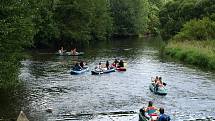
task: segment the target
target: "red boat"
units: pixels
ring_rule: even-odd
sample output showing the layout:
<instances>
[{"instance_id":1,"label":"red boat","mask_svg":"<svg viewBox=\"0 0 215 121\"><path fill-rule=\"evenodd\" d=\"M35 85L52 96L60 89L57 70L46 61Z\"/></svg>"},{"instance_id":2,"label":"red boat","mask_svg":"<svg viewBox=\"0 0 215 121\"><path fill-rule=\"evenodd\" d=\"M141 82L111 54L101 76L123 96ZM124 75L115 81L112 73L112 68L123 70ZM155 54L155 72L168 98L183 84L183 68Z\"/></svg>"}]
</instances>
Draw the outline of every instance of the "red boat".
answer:
<instances>
[{"instance_id":1,"label":"red boat","mask_svg":"<svg viewBox=\"0 0 215 121\"><path fill-rule=\"evenodd\" d=\"M126 71L126 68L124 67L117 67L116 70L121 71Z\"/></svg>"}]
</instances>

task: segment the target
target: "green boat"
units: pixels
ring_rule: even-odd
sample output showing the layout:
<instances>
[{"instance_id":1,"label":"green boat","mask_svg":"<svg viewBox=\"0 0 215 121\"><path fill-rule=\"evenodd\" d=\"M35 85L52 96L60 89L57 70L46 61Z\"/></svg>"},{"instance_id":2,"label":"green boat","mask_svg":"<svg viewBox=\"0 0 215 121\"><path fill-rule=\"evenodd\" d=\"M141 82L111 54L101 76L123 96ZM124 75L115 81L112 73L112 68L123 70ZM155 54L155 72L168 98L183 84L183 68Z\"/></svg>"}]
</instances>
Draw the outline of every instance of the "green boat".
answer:
<instances>
[{"instance_id":1,"label":"green boat","mask_svg":"<svg viewBox=\"0 0 215 121\"><path fill-rule=\"evenodd\" d=\"M157 87L157 88L156 90L156 85L153 83L151 83L149 87L150 90L154 93L160 95L167 95L167 88L166 90L165 86L159 87L161 86Z\"/></svg>"},{"instance_id":2,"label":"green boat","mask_svg":"<svg viewBox=\"0 0 215 121\"><path fill-rule=\"evenodd\" d=\"M140 109L139 116L139 121L149 121L149 119L145 117L144 112L145 111L140 111L144 109Z\"/></svg>"}]
</instances>

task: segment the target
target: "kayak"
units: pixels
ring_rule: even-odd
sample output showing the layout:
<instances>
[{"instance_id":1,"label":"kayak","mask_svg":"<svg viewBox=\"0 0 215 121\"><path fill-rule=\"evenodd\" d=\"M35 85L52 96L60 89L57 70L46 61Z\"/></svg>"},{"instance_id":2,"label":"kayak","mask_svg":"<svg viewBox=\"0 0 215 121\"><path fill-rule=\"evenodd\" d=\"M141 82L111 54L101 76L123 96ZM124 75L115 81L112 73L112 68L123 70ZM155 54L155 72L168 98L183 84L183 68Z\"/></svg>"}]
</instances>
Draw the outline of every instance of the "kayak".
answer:
<instances>
[{"instance_id":1,"label":"kayak","mask_svg":"<svg viewBox=\"0 0 215 121\"><path fill-rule=\"evenodd\" d=\"M20 113L17 119L17 121L29 121L23 111L20 111Z\"/></svg>"},{"instance_id":2,"label":"kayak","mask_svg":"<svg viewBox=\"0 0 215 121\"><path fill-rule=\"evenodd\" d=\"M160 87L160 85L156 90L156 87L154 83L151 83L149 87L152 92L159 95L167 95L167 88L166 90L165 86Z\"/></svg>"},{"instance_id":3,"label":"kayak","mask_svg":"<svg viewBox=\"0 0 215 121\"><path fill-rule=\"evenodd\" d=\"M111 68L107 70L101 69L103 70L95 70L91 71L92 75L106 74L107 73L115 72L115 69L113 68Z\"/></svg>"},{"instance_id":4,"label":"kayak","mask_svg":"<svg viewBox=\"0 0 215 121\"><path fill-rule=\"evenodd\" d=\"M89 70L89 67L85 66L87 67L83 67L83 69L79 70L77 70L71 69L70 74L74 75L75 74L80 74L85 72Z\"/></svg>"},{"instance_id":5,"label":"kayak","mask_svg":"<svg viewBox=\"0 0 215 121\"><path fill-rule=\"evenodd\" d=\"M126 68L124 67L117 67L116 70L119 71L126 71Z\"/></svg>"}]
</instances>

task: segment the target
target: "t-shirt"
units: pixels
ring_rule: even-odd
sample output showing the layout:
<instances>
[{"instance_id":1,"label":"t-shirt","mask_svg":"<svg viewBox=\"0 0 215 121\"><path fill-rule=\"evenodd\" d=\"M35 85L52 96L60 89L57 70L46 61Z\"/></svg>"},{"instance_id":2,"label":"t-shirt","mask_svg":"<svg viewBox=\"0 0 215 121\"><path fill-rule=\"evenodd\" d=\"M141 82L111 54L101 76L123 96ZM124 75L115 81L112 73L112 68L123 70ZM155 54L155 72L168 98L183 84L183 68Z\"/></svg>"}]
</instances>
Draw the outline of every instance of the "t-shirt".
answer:
<instances>
[{"instance_id":1,"label":"t-shirt","mask_svg":"<svg viewBox=\"0 0 215 121\"><path fill-rule=\"evenodd\" d=\"M162 113L158 119L158 121L170 121L170 117L167 115L163 114Z\"/></svg>"}]
</instances>

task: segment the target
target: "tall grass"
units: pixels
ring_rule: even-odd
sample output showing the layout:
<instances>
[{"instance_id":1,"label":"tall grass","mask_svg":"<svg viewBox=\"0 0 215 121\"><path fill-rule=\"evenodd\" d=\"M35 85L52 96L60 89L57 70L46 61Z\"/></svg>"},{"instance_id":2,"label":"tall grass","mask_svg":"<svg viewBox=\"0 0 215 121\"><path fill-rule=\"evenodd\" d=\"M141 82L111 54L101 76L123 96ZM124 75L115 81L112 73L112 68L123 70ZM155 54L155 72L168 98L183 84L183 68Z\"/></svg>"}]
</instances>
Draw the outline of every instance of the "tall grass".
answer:
<instances>
[{"instance_id":1,"label":"tall grass","mask_svg":"<svg viewBox=\"0 0 215 121\"><path fill-rule=\"evenodd\" d=\"M177 59L186 63L198 66L204 68L211 69L215 69L215 40L209 40L205 41L170 41L164 50L164 54L170 57Z\"/></svg>"}]
</instances>

